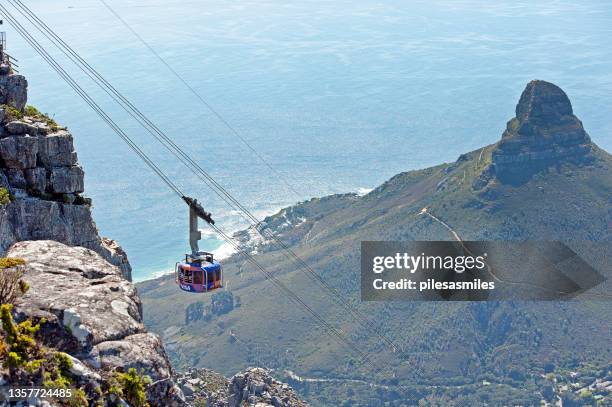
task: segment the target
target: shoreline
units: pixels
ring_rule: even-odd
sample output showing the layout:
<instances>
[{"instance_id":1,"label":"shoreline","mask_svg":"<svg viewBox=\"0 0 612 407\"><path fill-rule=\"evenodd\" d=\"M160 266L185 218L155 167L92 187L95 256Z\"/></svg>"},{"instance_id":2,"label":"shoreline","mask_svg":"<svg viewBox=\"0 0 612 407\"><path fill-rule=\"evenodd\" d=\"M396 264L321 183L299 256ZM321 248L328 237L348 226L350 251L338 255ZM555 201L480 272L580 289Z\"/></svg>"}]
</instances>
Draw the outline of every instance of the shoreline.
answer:
<instances>
[{"instance_id":1,"label":"shoreline","mask_svg":"<svg viewBox=\"0 0 612 407\"><path fill-rule=\"evenodd\" d=\"M220 243L213 251L217 260L224 260L232 256L237 250L229 243L217 238L216 234L213 232L203 234L207 237L215 239ZM133 282L135 284L158 279L175 273L173 268L170 270L162 270L149 273L148 277L140 279L134 279ZM289 207L295 206L304 201L300 201L270 210L257 213L262 220L267 217L272 216ZM366 195L375 188L357 187L352 191L347 193L354 193L361 197ZM230 232L231 236L249 228L247 227Z\"/></svg>"}]
</instances>

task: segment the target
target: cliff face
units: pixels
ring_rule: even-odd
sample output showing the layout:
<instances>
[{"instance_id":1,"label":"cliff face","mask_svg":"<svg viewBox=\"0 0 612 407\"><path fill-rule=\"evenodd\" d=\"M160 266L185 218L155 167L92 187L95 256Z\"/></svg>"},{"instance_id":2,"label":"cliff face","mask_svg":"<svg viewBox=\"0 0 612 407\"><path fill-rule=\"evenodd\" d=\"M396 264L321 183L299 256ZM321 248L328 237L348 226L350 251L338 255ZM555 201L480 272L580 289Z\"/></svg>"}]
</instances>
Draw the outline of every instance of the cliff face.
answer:
<instances>
[{"instance_id":1,"label":"cliff face","mask_svg":"<svg viewBox=\"0 0 612 407\"><path fill-rule=\"evenodd\" d=\"M500 141L492 153L492 168L498 180L504 183L522 183L536 172L567 160L576 163L587 162L592 159L591 141L581 122L573 113L571 102L563 90L551 83L535 79L526 86L516 107L516 116L509 121Z\"/></svg>"},{"instance_id":2,"label":"cliff face","mask_svg":"<svg viewBox=\"0 0 612 407\"><path fill-rule=\"evenodd\" d=\"M27 81L22 75L0 75L0 130L0 188L6 188L14 198L11 202L0 207L0 254L5 253L11 245L19 241L51 239L73 246L80 246L92 249L111 263L121 268L124 278L131 279L131 268L125 255L114 242L100 237L91 215L90 201L81 195L84 191L84 172L78 163L72 136L68 131L34 109L26 109L27 93Z\"/></svg>"}]
</instances>

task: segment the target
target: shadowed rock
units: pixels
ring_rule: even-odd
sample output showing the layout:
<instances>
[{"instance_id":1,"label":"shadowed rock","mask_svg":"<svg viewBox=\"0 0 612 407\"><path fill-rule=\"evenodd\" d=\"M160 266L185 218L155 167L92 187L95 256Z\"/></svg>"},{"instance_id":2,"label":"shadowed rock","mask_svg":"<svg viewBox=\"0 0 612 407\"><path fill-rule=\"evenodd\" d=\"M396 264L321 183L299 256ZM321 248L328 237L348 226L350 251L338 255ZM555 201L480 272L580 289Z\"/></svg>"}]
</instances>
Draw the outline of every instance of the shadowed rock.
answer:
<instances>
[{"instance_id":1,"label":"shadowed rock","mask_svg":"<svg viewBox=\"0 0 612 407\"><path fill-rule=\"evenodd\" d=\"M0 104L7 104L21 111L23 110L27 102L27 93L28 83L24 76L16 74L0 74Z\"/></svg>"}]
</instances>

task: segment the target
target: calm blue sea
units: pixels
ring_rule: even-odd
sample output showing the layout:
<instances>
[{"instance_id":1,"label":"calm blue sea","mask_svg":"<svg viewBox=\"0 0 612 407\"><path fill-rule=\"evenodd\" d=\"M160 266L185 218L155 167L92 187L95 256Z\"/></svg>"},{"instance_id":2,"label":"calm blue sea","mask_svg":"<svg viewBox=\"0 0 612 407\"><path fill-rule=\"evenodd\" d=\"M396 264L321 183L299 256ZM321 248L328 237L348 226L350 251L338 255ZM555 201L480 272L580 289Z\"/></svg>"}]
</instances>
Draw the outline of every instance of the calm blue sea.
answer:
<instances>
[{"instance_id":1,"label":"calm blue sea","mask_svg":"<svg viewBox=\"0 0 612 407\"><path fill-rule=\"evenodd\" d=\"M217 180L256 214L263 216L300 199L375 186L396 173L455 159L460 153L497 141L527 81L537 78L552 81L566 90L591 136L600 146L612 151L612 7L605 1L470 1L276 0L270 1L106 0L299 191L296 197L164 68L97 0L25 0L29 6L201 163ZM187 210L158 180L6 24L9 49L30 81L30 102L68 126L75 136L79 157L86 171L86 193L94 199L94 215L101 233L119 240L129 254L138 281L170 269L187 248ZM94 86L86 87L125 129L185 190L200 199L227 231L241 228L240 218L155 142ZM209 235L204 246L214 250L222 243ZM86 83L73 67L69 70Z\"/></svg>"}]
</instances>

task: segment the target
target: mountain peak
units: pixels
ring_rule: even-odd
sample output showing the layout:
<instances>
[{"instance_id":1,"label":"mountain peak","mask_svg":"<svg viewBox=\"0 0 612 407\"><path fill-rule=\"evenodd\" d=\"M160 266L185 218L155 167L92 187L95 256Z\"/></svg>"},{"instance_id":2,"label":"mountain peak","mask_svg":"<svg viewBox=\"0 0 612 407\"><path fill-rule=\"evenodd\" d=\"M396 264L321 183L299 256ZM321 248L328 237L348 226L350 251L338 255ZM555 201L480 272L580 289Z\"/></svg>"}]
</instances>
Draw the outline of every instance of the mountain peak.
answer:
<instances>
[{"instance_id":1,"label":"mountain peak","mask_svg":"<svg viewBox=\"0 0 612 407\"><path fill-rule=\"evenodd\" d=\"M532 121L547 124L558 123L562 121L564 116L573 115L572 105L566 93L560 88L552 83L540 80L534 80L529 82L522 94L516 108L516 118L522 121Z\"/></svg>"},{"instance_id":2,"label":"mountain peak","mask_svg":"<svg viewBox=\"0 0 612 407\"><path fill-rule=\"evenodd\" d=\"M552 83L540 80L534 80L528 83L520 98L516 108L516 116L508 122L507 127L492 153L492 167L497 179L503 183L520 183L530 178L534 173L562 162L582 163L589 160L592 147L590 138L584 129L581 121L574 115L571 103L566 93L560 88Z\"/></svg>"}]
</instances>

